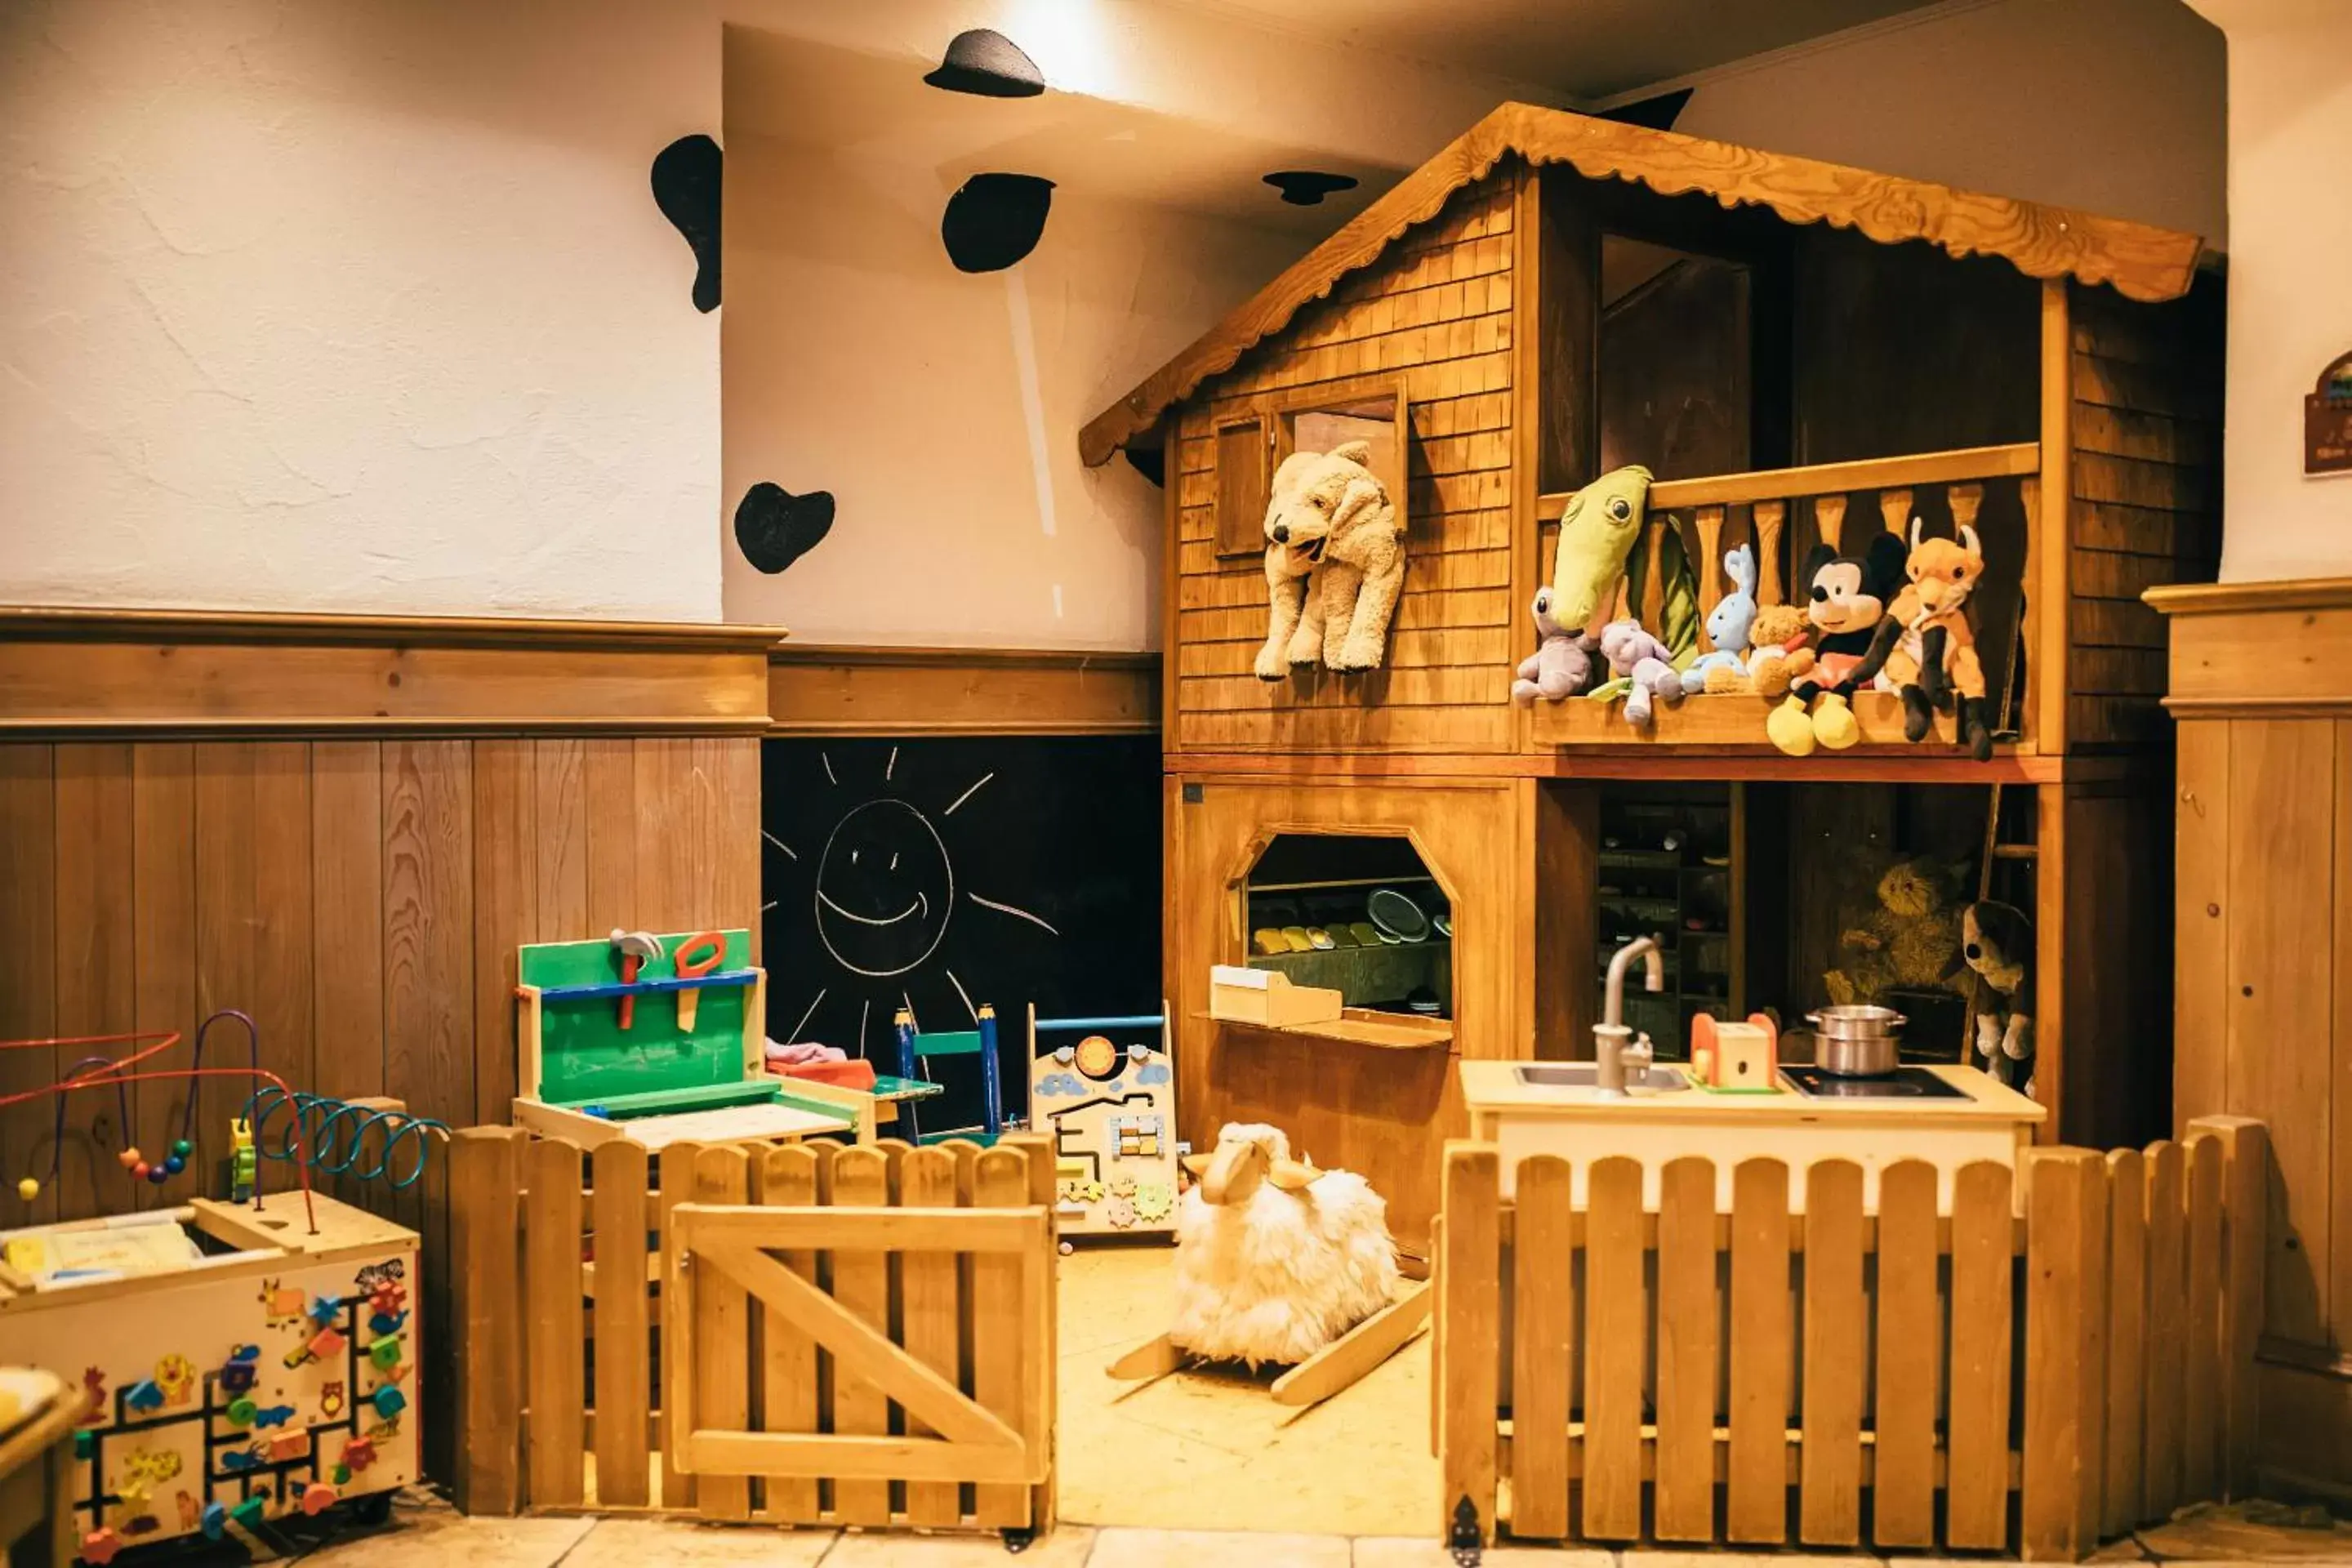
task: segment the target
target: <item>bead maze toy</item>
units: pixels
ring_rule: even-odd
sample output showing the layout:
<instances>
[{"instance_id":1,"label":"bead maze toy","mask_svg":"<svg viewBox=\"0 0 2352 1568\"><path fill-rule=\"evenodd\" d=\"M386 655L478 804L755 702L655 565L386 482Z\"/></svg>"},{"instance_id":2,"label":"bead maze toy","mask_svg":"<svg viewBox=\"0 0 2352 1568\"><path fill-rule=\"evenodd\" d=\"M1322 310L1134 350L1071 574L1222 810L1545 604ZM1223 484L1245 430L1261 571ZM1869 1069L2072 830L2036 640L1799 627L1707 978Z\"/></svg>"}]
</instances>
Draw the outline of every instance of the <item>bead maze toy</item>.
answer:
<instances>
[{"instance_id":1,"label":"bead maze toy","mask_svg":"<svg viewBox=\"0 0 2352 1568\"><path fill-rule=\"evenodd\" d=\"M750 963L750 933L745 930L667 934L615 930L607 940L524 945L518 952L520 1094L513 1103L515 1123L543 1135L567 1139L586 1149L622 1137L656 1152L673 1142L785 1142L855 1130L855 1116L764 1071L765 972Z\"/></svg>"},{"instance_id":2,"label":"bead maze toy","mask_svg":"<svg viewBox=\"0 0 2352 1568\"><path fill-rule=\"evenodd\" d=\"M180 1206L0 1231L0 1362L44 1367L68 1379L79 1405L70 1500L79 1561L106 1565L124 1548L198 1534L262 1546L257 1531L268 1521L350 1503L361 1516L383 1516L395 1489L417 1478L419 1330L410 1302L419 1287L415 1233L311 1191L312 1171L404 1186L422 1170L432 1122L300 1094L258 1066L258 1035L247 1015L226 1010L205 1020L185 1068L151 1066L183 1037L174 1032L0 1043L0 1050L128 1044L127 1055L86 1057L54 1084L0 1098L0 1106L86 1091L114 1093L124 1124L120 1163L133 1180L161 1185L199 1163L191 1111L160 1162L139 1153L126 1085L148 1080L238 1077L259 1084L235 1121L226 1151L237 1202L199 1196ZM200 1066L205 1034L226 1017L245 1025L253 1064L240 1068ZM291 1164L293 1187L262 1192L262 1160ZM17 1189L27 1203L40 1195L41 1178L27 1175ZM270 1125L279 1106L295 1108L279 1127Z\"/></svg>"},{"instance_id":3,"label":"bead maze toy","mask_svg":"<svg viewBox=\"0 0 2352 1568\"><path fill-rule=\"evenodd\" d=\"M1178 1173L1171 1039L1164 1004L1162 1015L1041 1019L1029 1008L1030 1100L1033 1124L1053 1135L1057 1171L1057 1216L1063 1235L1150 1234L1172 1231Z\"/></svg>"}]
</instances>

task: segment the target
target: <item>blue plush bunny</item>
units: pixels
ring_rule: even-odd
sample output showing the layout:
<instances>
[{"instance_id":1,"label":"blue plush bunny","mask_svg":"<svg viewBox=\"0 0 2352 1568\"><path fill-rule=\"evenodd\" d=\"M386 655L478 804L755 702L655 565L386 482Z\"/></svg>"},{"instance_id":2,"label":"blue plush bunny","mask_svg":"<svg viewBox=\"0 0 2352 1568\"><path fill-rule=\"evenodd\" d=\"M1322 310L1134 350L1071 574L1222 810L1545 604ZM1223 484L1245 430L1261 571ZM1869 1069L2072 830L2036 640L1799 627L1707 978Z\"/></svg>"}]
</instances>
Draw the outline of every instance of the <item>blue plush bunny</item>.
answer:
<instances>
[{"instance_id":1,"label":"blue plush bunny","mask_svg":"<svg viewBox=\"0 0 2352 1568\"><path fill-rule=\"evenodd\" d=\"M1739 674L1758 607L1756 594L1758 576L1752 547L1744 543L1724 556L1724 569L1737 587L1719 601L1706 621L1711 649L1681 673L1682 687L1686 695L1704 691L1708 669L1720 667Z\"/></svg>"}]
</instances>

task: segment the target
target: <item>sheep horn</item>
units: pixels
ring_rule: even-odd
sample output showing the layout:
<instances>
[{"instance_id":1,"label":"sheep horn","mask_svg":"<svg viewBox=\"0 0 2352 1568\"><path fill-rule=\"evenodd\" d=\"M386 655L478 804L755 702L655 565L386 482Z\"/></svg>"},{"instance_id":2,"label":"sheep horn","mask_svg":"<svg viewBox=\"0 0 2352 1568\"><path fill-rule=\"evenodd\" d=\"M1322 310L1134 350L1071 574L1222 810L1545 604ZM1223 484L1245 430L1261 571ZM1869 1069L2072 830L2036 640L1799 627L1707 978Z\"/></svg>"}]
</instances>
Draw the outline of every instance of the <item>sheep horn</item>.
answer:
<instances>
[{"instance_id":1,"label":"sheep horn","mask_svg":"<svg viewBox=\"0 0 2352 1568\"><path fill-rule=\"evenodd\" d=\"M1273 1162L1267 1179L1279 1189L1293 1192L1303 1191L1323 1173L1307 1163L1278 1159Z\"/></svg>"}]
</instances>

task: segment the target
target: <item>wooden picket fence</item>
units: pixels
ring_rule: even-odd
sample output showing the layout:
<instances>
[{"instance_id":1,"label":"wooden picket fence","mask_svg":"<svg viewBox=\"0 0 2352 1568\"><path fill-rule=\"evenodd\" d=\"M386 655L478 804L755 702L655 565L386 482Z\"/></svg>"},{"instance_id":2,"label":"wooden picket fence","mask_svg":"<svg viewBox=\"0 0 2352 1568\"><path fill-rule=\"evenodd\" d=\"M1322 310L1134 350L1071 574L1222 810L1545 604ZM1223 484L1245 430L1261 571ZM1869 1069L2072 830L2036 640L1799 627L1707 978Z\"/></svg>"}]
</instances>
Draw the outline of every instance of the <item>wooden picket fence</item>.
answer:
<instances>
[{"instance_id":1,"label":"wooden picket fence","mask_svg":"<svg viewBox=\"0 0 2352 1568\"><path fill-rule=\"evenodd\" d=\"M1863 1171L1841 1160L1809 1166L1804 1212L1791 1213L1788 1168L1777 1160L1743 1161L1734 1173L1730 1213L1718 1212L1716 1166L1704 1157L1679 1158L1662 1171L1656 1209L1646 1211L1641 1166L1604 1158L1587 1171L1584 1207L1572 1205L1570 1164L1554 1155L1520 1162L1514 1202L1502 1198L1494 1144L1450 1142L1434 1253L1439 1261L1433 1420L1448 1539L1466 1547L1505 1531L1521 1538L2016 1551L2032 1559L2081 1560L2100 1542L2192 1500L2251 1495L2255 1455L2253 1353L2262 1317L2268 1152L2262 1123L2217 1116L2193 1122L2185 1141L2105 1154L2061 1147L2030 1152L2021 1172L1984 1163L1957 1172L1941 1214L1937 1171L1906 1161L1880 1172L1875 1214L1865 1213Z\"/></svg>"},{"instance_id":2,"label":"wooden picket fence","mask_svg":"<svg viewBox=\"0 0 2352 1568\"><path fill-rule=\"evenodd\" d=\"M1055 1237L1052 1159L1043 1138L1011 1135L989 1151L969 1144L670 1145L656 1155L620 1139L590 1151L508 1128L478 1128L452 1139L449 1185L454 1310L458 1326L457 1501L467 1513L661 1511L790 1525L1035 1530L1053 1521Z\"/></svg>"}]
</instances>

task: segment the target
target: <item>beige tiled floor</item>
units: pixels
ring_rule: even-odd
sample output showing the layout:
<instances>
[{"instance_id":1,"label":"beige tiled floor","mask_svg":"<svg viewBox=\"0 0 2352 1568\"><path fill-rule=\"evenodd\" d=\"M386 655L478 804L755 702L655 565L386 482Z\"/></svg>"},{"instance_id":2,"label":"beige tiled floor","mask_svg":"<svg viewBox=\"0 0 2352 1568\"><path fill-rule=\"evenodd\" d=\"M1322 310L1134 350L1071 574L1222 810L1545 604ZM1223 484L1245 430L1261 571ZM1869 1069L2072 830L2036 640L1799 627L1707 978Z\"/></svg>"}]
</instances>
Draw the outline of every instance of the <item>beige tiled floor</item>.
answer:
<instances>
[{"instance_id":1,"label":"beige tiled floor","mask_svg":"<svg viewBox=\"0 0 2352 1568\"><path fill-rule=\"evenodd\" d=\"M1427 1538L1062 1526L1015 1558L992 1535L919 1536L779 1531L646 1520L468 1520L434 1500L404 1498L392 1525L380 1531L347 1535L300 1555L304 1568L418 1568L452 1563L469 1568L1454 1568L1450 1555ZM1746 1555L1728 1552L1611 1552L1506 1545L1488 1550L1484 1560L1497 1568L1877 1568L1881 1561L1868 1553ZM2352 1564L2352 1526L2347 1526L2339 1556L2314 1531L2291 1532L2295 1539L2244 1535L2231 1544L2262 1554L2234 1561ZM2100 1553L2102 1562L2158 1556L2124 1542ZM2165 1568L2199 1568L2206 1559L2164 1558ZM1897 1558L1887 1568L1934 1560Z\"/></svg>"}]
</instances>

